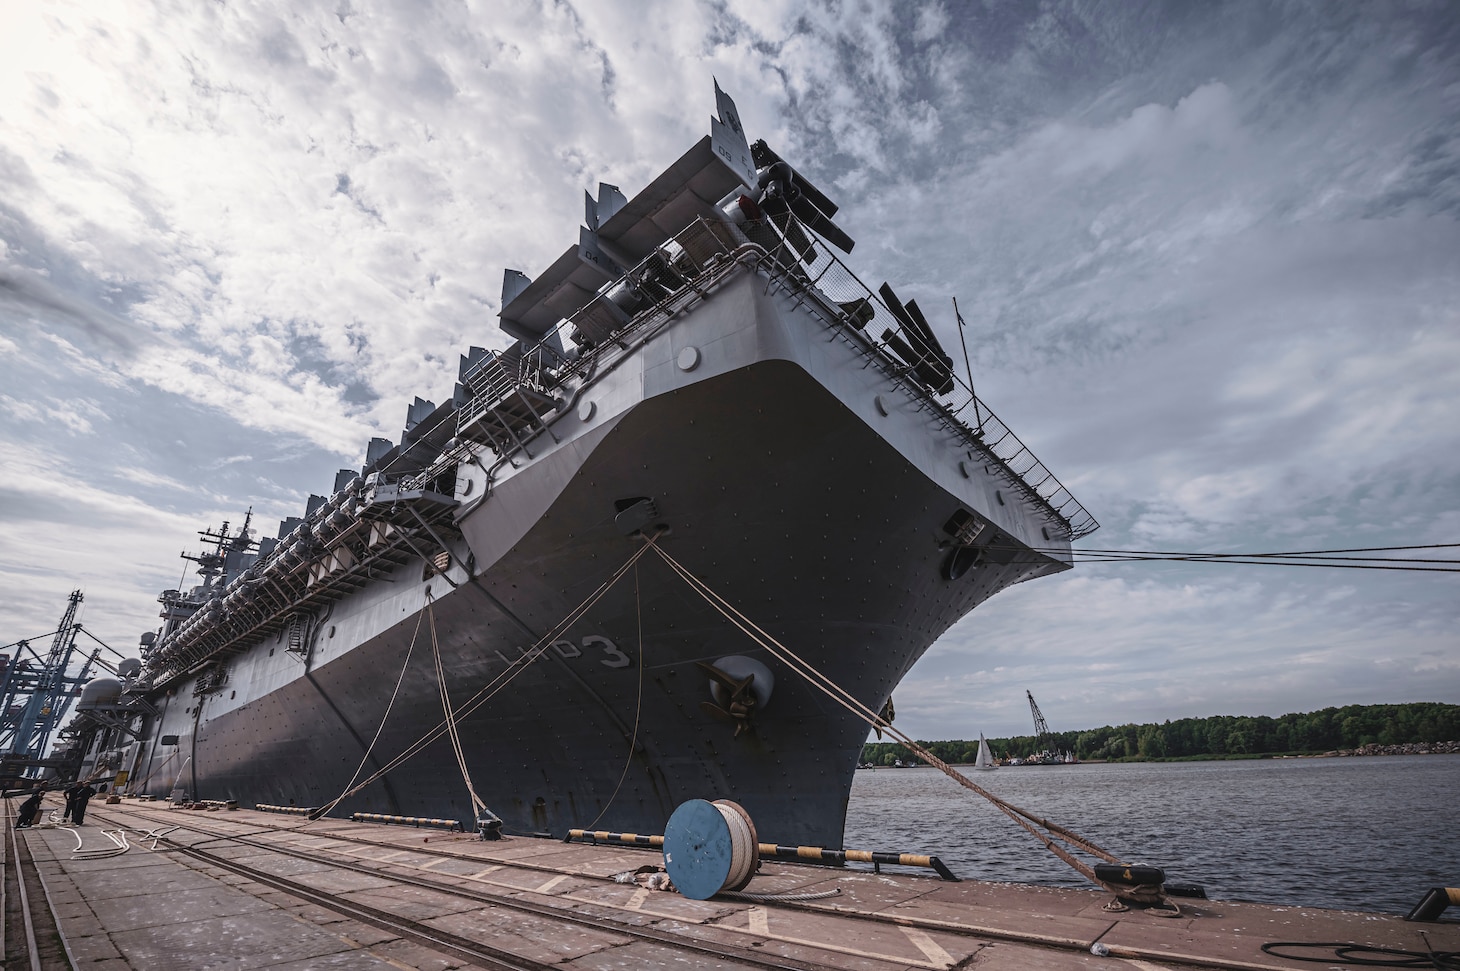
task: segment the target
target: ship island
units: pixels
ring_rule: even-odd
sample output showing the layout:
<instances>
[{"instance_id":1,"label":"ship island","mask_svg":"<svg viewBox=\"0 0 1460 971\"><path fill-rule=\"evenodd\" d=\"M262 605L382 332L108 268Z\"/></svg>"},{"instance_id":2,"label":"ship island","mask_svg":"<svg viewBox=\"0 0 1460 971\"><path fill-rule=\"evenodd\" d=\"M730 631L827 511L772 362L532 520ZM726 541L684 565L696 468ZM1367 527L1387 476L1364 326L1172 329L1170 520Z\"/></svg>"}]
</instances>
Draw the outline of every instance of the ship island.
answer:
<instances>
[{"instance_id":1,"label":"ship island","mask_svg":"<svg viewBox=\"0 0 1460 971\"><path fill-rule=\"evenodd\" d=\"M585 221L560 257L534 277L505 269L499 323L504 349L467 348L451 401L410 403L400 440L371 439L362 469L349 469L272 536L259 537L251 521L204 530L195 586L161 593L161 627L141 635L140 656L86 685L68 733L77 775L137 796L457 819L469 827L490 814L509 832L563 834L575 826L654 834L685 800L729 798L745 808L765 837L792 844L841 846L849 790L870 722L746 636L749 622L887 723L893 689L943 632L1005 587L1072 568L1071 543L1098 528L1095 519L974 392L928 320L953 318L901 299L889 282L870 287L843 261L856 244L835 221L838 205L764 141L749 142L732 99L716 85L710 132L630 199L608 183L585 195Z\"/></svg>"}]
</instances>

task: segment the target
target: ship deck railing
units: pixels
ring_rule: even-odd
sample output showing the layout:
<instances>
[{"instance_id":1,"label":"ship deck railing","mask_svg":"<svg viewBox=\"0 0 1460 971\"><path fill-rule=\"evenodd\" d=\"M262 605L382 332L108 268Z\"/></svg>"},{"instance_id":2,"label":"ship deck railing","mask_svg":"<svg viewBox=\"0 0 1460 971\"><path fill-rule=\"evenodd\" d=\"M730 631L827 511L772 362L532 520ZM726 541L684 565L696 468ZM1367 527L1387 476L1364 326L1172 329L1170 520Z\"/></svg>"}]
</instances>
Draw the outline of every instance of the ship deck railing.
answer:
<instances>
[{"instance_id":1,"label":"ship deck railing","mask_svg":"<svg viewBox=\"0 0 1460 971\"><path fill-rule=\"evenodd\" d=\"M764 275L768 286L784 292L826 327L831 339L843 340L900 386L937 425L958 438L970 456L1019 492L1046 518L1045 539L1053 544L1080 539L1099 529L1097 521L955 370L951 390L939 394L919 373L925 360L907 360L907 341L901 355L876 333L906 333L906 327L885 303L819 239L813 244L814 258L806 264L779 233L763 226L746 233L726 222L699 218L630 271L628 280L642 280L652 268L680 282L631 316L608 296L623 280L607 282L592 299L536 344L489 356L466 373L463 380L473 397L458 411L458 437L488 444L503 462L527 451L531 439L550 428L552 419L561 409L563 387L577 376L587 380L606 369L615 354L622 360L631 342L657 330L729 278L738 269L748 267ZM856 317L852 309L865 302L874 312L870 319ZM583 349L574 359L560 349L576 345Z\"/></svg>"},{"instance_id":2,"label":"ship deck railing","mask_svg":"<svg viewBox=\"0 0 1460 971\"><path fill-rule=\"evenodd\" d=\"M437 552L445 533L453 532L452 512L456 502L427 490L430 473L403 473L395 475L375 474L371 488L386 492L387 501L371 502L361 495L358 510L322 544L313 539L316 528L339 512L332 501L305 520L296 534L300 547L286 541L219 592L216 616L210 620L205 614L215 603L211 600L199 604L194 616L160 642L148 658L145 674L155 688L194 673L201 675L195 694L219 692L228 682L222 662L266 637L291 633L286 649L304 658L308 642L318 637L320 622L312 619L312 608L339 600L415 558L425 561L428 574L444 573L452 554ZM330 556L336 557L328 571L314 569ZM303 649L294 651L292 641L297 632Z\"/></svg>"}]
</instances>

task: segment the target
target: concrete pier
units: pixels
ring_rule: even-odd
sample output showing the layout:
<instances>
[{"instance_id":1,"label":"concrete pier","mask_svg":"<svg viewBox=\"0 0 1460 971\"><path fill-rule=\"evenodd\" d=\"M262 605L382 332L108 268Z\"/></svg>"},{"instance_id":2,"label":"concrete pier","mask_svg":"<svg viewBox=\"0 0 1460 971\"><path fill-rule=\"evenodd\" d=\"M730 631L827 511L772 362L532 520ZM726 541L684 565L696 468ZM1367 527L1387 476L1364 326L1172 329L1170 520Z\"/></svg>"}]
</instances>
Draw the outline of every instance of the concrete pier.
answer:
<instances>
[{"instance_id":1,"label":"concrete pier","mask_svg":"<svg viewBox=\"0 0 1460 971\"><path fill-rule=\"evenodd\" d=\"M1139 909L1110 913L1103 893L985 882L948 883L931 876L765 862L742 895L698 901L613 878L662 861L656 851L522 838L483 843L472 835L330 819L316 821L244 810L191 811L131 800L118 805L94 804L79 830L44 824L17 833L39 874L48 906L73 967L99 971L201 969L547 968L822 968L867 971L977 967L981 969L1152 968L1295 969L1313 965L1266 955L1260 945L1272 941L1343 942L1416 951L1460 949L1460 923L1407 923L1395 916L1212 901L1182 901L1182 916L1167 919ZM1107 957L1090 953L1097 942L1110 950Z\"/></svg>"}]
</instances>

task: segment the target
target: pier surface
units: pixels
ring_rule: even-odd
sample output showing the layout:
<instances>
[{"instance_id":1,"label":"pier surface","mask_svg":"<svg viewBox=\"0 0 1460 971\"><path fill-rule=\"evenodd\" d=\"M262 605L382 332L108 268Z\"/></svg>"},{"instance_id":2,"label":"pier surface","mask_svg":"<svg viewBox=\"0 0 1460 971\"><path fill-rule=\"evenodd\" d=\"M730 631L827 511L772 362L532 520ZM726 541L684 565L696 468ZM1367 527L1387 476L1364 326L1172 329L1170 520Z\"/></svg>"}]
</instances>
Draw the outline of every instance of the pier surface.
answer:
<instances>
[{"instance_id":1,"label":"pier surface","mask_svg":"<svg viewBox=\"0 0 1460 971\"><path fill-rule=\"evenodd\" d=\"M1165 919L1143 910L1107 912L1108 896L1098 892L972 881L947 883L930 876L765 862L745 892L790 898L776 901L724 896L701 902L612 878L662 860L655 851L529 838L484 842L469 834L246 811L193 811L129 800L117 805L94 804L79 830L44 824L7 837L7 893L16 897L14 876L30 877L29 908L42 928L48 915L71 966L99 971L197 969L553 968L566 969L741 968L882 970L954 968L1006 969L1137 968L1299 969L1315 965L1266 955L1260 945L1270 941L1342 942L1415 951L1460 949L1460 923L1406 923L1397 916L1183 899L1181 917ZM12 956L25 936L7 919L6 967L26 967ZM43 929L38 967L64 967L56 953L46 958ZM1090 953L1097 941L1109 949L1109 957Z\"/></svg>"}]
</instances>

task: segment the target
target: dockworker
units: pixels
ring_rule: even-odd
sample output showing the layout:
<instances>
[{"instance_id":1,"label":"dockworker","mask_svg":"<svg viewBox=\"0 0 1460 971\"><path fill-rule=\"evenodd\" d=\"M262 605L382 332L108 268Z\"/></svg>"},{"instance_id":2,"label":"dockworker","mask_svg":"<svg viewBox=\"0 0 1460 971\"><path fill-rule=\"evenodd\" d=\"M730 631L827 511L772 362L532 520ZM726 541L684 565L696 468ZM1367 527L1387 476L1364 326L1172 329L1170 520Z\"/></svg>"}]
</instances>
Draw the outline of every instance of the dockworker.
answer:
<instances>
[{"instance_id":1,"label":"dockworker","mask_svg":"<svg viewBox=\"0 0 1460 971\"><path fill-rule=\"evenodd\" d=\"M65 798L65 806L63 816L63 821L69 821L71 818L75 809L75 805L76 795L82 787L84 783L78 782L63 791Z\"/></svg>"},{"instance_id":2,"label":"dockworker","mask_svg":"<svg viewBox=\"0 0 1460 971\"><path fill-rule=\"evenodd\" d=\"M83 824L86 808L89 801L97 792L90 784L83 784L77 791L74 798L73 823L78 826Z\"/></svg>"},{"instance_id":3,"label":"dockworker","mask_svg":"<svg viewBox=\"0 0 1460 971\"><path fill-rule=\"evenodd\" d=\"M37 788L19 807L16 828L30 827L39 812L44 793L43 789Z\"/></svg>"}]
</instances>

